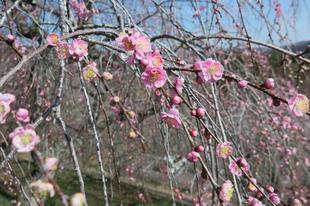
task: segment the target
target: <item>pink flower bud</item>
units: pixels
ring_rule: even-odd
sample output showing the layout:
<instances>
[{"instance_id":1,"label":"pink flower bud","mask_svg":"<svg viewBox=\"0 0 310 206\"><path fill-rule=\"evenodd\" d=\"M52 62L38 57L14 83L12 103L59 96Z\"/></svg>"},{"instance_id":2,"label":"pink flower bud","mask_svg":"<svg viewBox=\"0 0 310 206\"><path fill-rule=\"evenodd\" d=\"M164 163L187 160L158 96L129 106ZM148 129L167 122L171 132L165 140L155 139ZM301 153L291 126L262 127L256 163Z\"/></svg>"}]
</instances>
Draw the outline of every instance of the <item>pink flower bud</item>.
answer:
<instances>
[{"instance_id":1,"label":"pink flower bud","mask_svg":"<svg viewBox=\"0 0 310 206\"><path fill-rule=\"evenodd\" d=\"M248 82L245 80L242 80L238 81L238 87L241 89L243 89L247 87Z\"/></svg>"},{"instance_id":2,"label":"pink flower bud","mask_svg":"<svg viewBox=\"0 0 310 206\"><path fill-rule=\"evenodd\" d=\"M109 72L103 72L102 77L106 80L108 81L113 79L113 75Z\"/></svg>"},{"instance_id":3,"label":"pink flower bud","mask_svg":"<svg viewBox=\"0 0 310 206\"><path fill-rule=\"evenodd\" d=\"M137 199L141 201L144 201L145 199L144 194L143 193L139 193L137 196Z\"/></svg>"},{"instance_id":4,"label":"pink flower bud","mask_svg":"<svg viewBox=\"0 0 310 206\"><path fill-rule=\"evenodd\" d=\"M11 43L13 43L15 40L16 39L15 36L11 35L13 34L8 34L7 36L7 40Z\"/></svg>"},{"instance_id":5,"label":"pink flower bud","mask_svg":"<svg viewBox=\"0 0 310 206\"><path fill-rule=\"evenodd\" d=\"M196 115L197 117L201 117L205 116L205 112L206 112L204 108L197 108L196 111Z\"/></svg>"},{"instance_id":6,"label":"pink flower bud","mask_svg":"<svg viewBox=\"0 0 310 206\"><path fill-rule=\"evenodd\" d=\"M177 95L173 97L172 102L174 105L179 105L182 101L182 99L178 96Z\"/></svg>"},{"instance_id":7,"label":"pink flower bud","mask_svg":"<svg viewBox=\"0 0 310 206\"><path fill-rule=\"evenodd\" d=\"M270 185L267 185L266 188L268 192L273 193L274 192L274 188Z\"/></svg>"},{"instance_id":8,"label":"pink flower bud","mask_svg":"<svg viewBox=\"0 0 310 206\"><path fill-rule=\"evenodd\" d=\"M157 97L161 96L161 91L158 89L155 90L155 94Z\"/></svg>"},{"instance_id":9,"label":"pink flower bud","mask_svg":"<svg viewBox=\"0 0 310 206\"><path fill-rule=\"evenodd\" d=\"M198 136L198 131L197 130L192 128L193 129L189 129L189 134L192 136L190 137L194 137Z\"/></svg>"},{"instance_id":10,"label":"pink flower bud","mask_svg":"<svg viewBox=\"0 0 310 206\"><path fill-rule=\"evenodd\" d=\"M196 81L198 84L203 84L204 81L201 77L197 76Z\"/></svg>"},{"instance_id":11,"label":"pink flower bud","mask_svg":"<svg viewBox=\"0 0 310 206\"><path fill-rule=\"evenodd\" d=\"M200 146L195 147L195 151L199 153L204 151L204 147L202 145L198 145Z\"/></svg>"},{"instance_id":12,"label":"pink flower bud","mask_svg":"<svg viewBox=\"0 0 310 206\"><path fill-rule=\"evenodd\" d=\"M270 193L268 196L268 197L270 200L271 201L275 204L280 204L281 201L279 197L276 193Z\"/></svg>"},{"instance_id":13,"label":"pink flower bud","mask_svg":"<svg viewBox=\"0 0 310 206\"><path fill-rule=\"evenodd\" d=\"M21 122L29 122L30 120L29 114L28 110L23 108L19 108L16 114L16 119Z\"/></svg>"},{"instance_id":14,"label":"pink flower bud","mask_svg":"<svg viewBox=\"0 0 310 206\"><path fill-rule=\"evenodd\" d=\"M196 109L192 109L194 110L191 110L191 114L192 116L196 116Z\"/></svg>"},{"instance_id":15,"label":"pink flower bud","mask_svg":"<svg viewBox=\"0 0 310 206\"><path fill-rule=\"evenodd\" d=\"M274 87L274 79L273 78L269 78L266 80L265 81L263 85L266 89L273 89Z\"/></svg>"},{"instance_id":16,"label":"pink flower bud","mask_svg":"<svg viewBox=\"0 0 310 206\"><path fill-rule=\"evenodd\" d=\"M200 156L199 153L195 152L196 151L192 151L188 153L187 156L187 160L191 162L197 162L198 161Z\"/></svg>"}]
</instances>

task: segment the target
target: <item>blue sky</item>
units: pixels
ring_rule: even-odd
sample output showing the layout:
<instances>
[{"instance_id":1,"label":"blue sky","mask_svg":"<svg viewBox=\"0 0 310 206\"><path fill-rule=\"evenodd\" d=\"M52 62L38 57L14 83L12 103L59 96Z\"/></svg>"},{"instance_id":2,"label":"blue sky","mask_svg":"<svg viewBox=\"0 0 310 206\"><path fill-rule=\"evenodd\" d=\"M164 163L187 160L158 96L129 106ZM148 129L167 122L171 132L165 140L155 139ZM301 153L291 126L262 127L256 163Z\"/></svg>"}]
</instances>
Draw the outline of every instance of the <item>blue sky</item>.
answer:
<instances>
[{"instance_id":1,"label":"blue sky","mask_svg":"<svg viewBox=\"0 0 310 206\"><path fill-rule=\"evenodd\" d=\"M280 33L283 35L288 34L288 38L293 42L305 40L310 40L310 0L279 0L284 14L280 19L281 25ZM269 41L269 39L266 25L262 17L259 16L259 13L250 8L249 4L244 4L243 13L244 21L250 35L254 38L260 40ZM186 26L189 30L194 31L199 27L198 20L192 17L193 13L195 12L192 7L188 7L188 2L183 1L178 5L181 10L177 15L182 19L182 24ZM218 0L218 2L222 3L225 7L240 24L241 20L238 10L237 4L235 0ZM262 0L265 6L263 10L267 19L270 23L274 24L275 14L274 7L274 0ZM221 21L222 26L231 33L235 33L235 27L230 16L221 11L222 16ZM200 12L203 19L210 19L210 7ZM280 44L278 36L276 32L272 32L273 43ZM256 9L260 8L255 4L256 0L247 0L247 2L252 2ZM201 6L206 5L205 1L201 1L197 4ZM210 21L205 21L205 26L206 24L208 29ZM217 29L211 29L210 33L217 32Z\"/></svg>"}]
</instances>

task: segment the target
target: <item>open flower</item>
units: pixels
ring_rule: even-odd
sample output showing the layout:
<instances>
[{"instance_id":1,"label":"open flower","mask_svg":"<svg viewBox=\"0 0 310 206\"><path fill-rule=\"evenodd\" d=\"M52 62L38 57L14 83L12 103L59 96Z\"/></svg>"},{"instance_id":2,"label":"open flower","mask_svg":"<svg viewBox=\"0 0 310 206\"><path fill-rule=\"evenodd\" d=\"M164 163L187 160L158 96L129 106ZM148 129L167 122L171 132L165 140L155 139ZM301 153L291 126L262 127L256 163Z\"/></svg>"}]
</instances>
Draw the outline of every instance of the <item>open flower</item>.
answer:
<instances>
[{"instance_id":1,"label":"open flower","mask_svg":"<svg viewBox=\"0 0 310 206\"><path fill-rule=\"evenodd\" d=\"M48 158L44 158L43 163L43 169L47 172L55 171L57 169L59 161L57 158L53 157L46 157Z\"/></svg>"},{"instance_id":2,"label":"open flower","mask_svg":"<svg viewBox=\"0 0 310 206\"><path fill-rule=\"evenodd\" d=\"M83 78L87 81L89 82L95 79L98 73L98 71L96 67L96 63L94 62L92 62L86 66L82 69Z\"/></svg>"},{"instance_id":3,"label":"open flower","mask_svg":"<svg viewBox=\"0 0 310 206\"><path fill-rule=\"evenodd\" d=\"M226 202L230 202L232 198L234 191L234 187L231 181L230 180L226 180L223 184L220 189L219 197L221 201Z\"/></svg>"},{"instance_id":4,"label":"open flower","mask_svg":"<svg viewBox=\"0 0 310 206\"><path fill-rule=\"evenodd\" d=\"M135 41L135 48L136 56L144 56L144 54L152 51L151 44L149 37L146 36L140 33L136 38ZM154 63L157 64L161 62L155 62L159 60L160 59L153 59L155 60Z\"/></svg>"},{"instance_id":5,"label":"open flower","mask_svg":"<svg viewBox=\"0 0 310 206\"><path fill-rule=\"evenodd\" d=\"M246 172L248 171L250 167L248 163L244 158L240 157L236 159L236 163L235 161L231 161L231 163L229 165L229 169L231 173L237 176L242 176L243 174L242 169L245 173Z\"/></svg>"},{"instance_id":6,"label":"open flower","mask_svg":"<svg viewBox=\"0 0 310 206\"><path fill-rule=\"evenodd\" d=\"M226 142L222 143L219 143L216 148L216 154L217 156L222 158L226 158L232 154L233 153L233 149L232 144L231 142Z\"/></svg>"},{"instance_id":7,"label":"open flower","mask_svg":"<svg viewBox=\"0 0 310 206\"><path fill-rule=\"evenodd\" d=\"M70 202L71 206L84 206L86 201L84 194L80 193L76 193L70 198Z\"/></svg>"},{"instance_id":8,"label":"open flower","mask_svg":"<svg viewBox=\"0 0 310 206\"><path fill-rule=\"evenodd\" d=\"M79 38L73 40L69 47L69 52L71 56L72 54L73 59L80 61L85 57L88 55L88 43L85 41Z\"/></svg>"},{"instance_id":9,"label":"open flower","mask_svg":"<svg viewBox=\"0 0 310 206\"><path fill-rule=\"evenodd\" d=\"M23 108L19 108L15 116L17 118L15 119L21 122L29 122L30 120L29 114L28 110Z\"/></svg>"},{"instance_id":10,"label":"open flower","mask_svg":"<svg viewBox=\"0 0 310 206\"><path fill-rule=\"evenodd\" d=\"M33 126L31 125L27 125L24 127L17 127L13 132L9 134L9 136L12 140L12 144L17 148L17 152L28 152L32 151L35 147L40 141L40 138L36 133Z\"/></svg>"},{"instance_id":11,"label":"open flower","mask_svg":"<svg viewBox=\"0 0 310 206\"><path fill-rule=\"evenodd\" d=\"M255 178L250 178L251 180L252 181L248 181L248 190L252 192L256 192L257 190L257 189L253 183L255 183L256 185L257 181Z\"/></svg>"},{"instance_id":12,"label":"open flower","mask_svg":"<svg viewBox=\"0 0 310 206\"><path fill-rule=\"evenodd\" d=\"M60 39L59 38L58 34L54 33L52 33L47 36L47 41L50 46L56 46L58 43Z\"/></svg>"},{"instance_id":13,"label":"open flower","mask_svg":"<svg viewBox=\"0 0 310 206\"><path fill-rule=\"evenodd\" d=\"M150 39L146 36L135 29L128 29L125 31L120 33L118 38L116 40L117 44L126 51L129 52L135 52L138 58L138 59L142 59L146 52L147 53L152 51Z\"/></svg>"},{"instance_id":14,"label":"open flower","mask_svg":"<svg viewBox=\"0 0 310 206\"><path fill-rule=\"evenodd\" d=\"M198 76L203 80L212 83L217 81L220 80L223 74L224 69L221 63L217 61L210 58L204 61L198 60L194 65L194 70L198 71Z\"/></svg>"},{"instance_id":15,"label":"open flower","mask_svg":"<svg viewBox=\"0 0 310 206\"><path fill-rule=\"evenodd\" d=\"M305 95L301 94L297 94L297 95L289 99L288 102L289 109L297 116L301 116L309 111L309 101L307 97Z\"/></svg>"},{"instance_id":16,"label":"open flower","mask_svg":"<svg viewBox=\"0 0 310 206\"><path fill-rule=\"evenodd\" d=\"M0 93L0 124L4 124L6 120L7 116L11 110L10 105L10 104L14 102L16 98L15 97L14 95L10 94L4 94Z\"/></svg>"},{"instance_id":17,"label":"open flower","mask_svg":"<svg viewBox=\"0 0 310 206\"><path fill-rule=\"evenodd\" d=\"M251 206L263 206L263 203L257 199L251 196L247 199L248 204Z\"/></svg>"},{"instance_id":18,"label":"open flower","mask_svg":"<svg viewBox=\"0 0 310 206\"><path fill-rule=\"evenodd\" d=\"M133 35L134 31L133 29L126 29L125 31L121 32L117 38L116 37L116 42L118 46L122 48L126 51L129 52L129 51L133 51L135 47L135 36Z\"/></svg>"},{"instance_id":19,"label":"open flower","mask_svg":"<svg viewBox=\"0 0 310 206\"><path fill-rule=\"evenodd\" d=\"M41 198L52 197L55 195L55 191L53 185L51 183L40 180L38 180L36 181L31 183L30 186L34 191L37 196Z\"/></svg>"},{"instance_id":20,"label":"open flower","mask_svg":"<svg viewBox=\"0 0 310 206\"><path fill-rule=\"evenodd\" d=\"M161 112L160 115L161 119L171 127L176 128L180 128L181 124L181 120L179 115L179 111L177 109L173 108L171 109L167 112Z\"/></svg>"},{"instance_id":21,"label":"open flower","mask_svg":"<svg viewBox=\"0 0 310 206\"><path fill-rule=\"evenodd\" d=\"M58 58L64 60L62 59L67 59L69 56L70 55L69 50L69 44L66 42L59 42L58 44L57 42L56 48L57 56Z\"/></svg>"},{"instance_id":22,"label":"open flower","mask_svg":"<svg viewBox=\"0 0 310 206\"><path fill-rule=\"evenodd\" d=\"M146 70L142 73L141 78L147 88L154 90L163 86L166 82L168 77L166 71L162 68L146 68Z\"/></svg>"},{"instance_id":23,"label":"open flower","mask_svg":"<svg viewBox=\"0 0 310 206\"><path fill-rule=\"evenodd\" d=\"M164 61L160 53L156 48L153 52L146 53L143 58L142 60L141 58L141 62L144 66L152 68L162 68L163 66Z\"/></svg>"}]
</instances>

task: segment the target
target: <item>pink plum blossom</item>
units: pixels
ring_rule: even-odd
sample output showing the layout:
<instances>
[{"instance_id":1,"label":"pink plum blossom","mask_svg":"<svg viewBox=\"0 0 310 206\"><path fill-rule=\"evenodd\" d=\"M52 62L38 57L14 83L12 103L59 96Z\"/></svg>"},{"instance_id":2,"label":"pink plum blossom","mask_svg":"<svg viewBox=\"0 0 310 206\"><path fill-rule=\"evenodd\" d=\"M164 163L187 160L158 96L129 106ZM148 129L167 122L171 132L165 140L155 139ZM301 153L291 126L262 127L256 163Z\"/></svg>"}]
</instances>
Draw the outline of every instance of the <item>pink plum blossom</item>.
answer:
<instances>
[{"instance_id":1,"label":"pink plum blossom","mask_svg":"<svg viewBox=\"0 0 310 206\"><path fill-rule=\"evenodd\" d=\"M240 157L236 159L236 163L235 161L231 161L229 165L229 169L231 173L237 176L242 176L243 174L242 169L245 173L246 172L248 171L250 167L248 163L244 158Z\"/></svg>"},{"instance_id":2,"label":"pink plum blossom","mask_svg":"<svg viewBox=\"0 0 310 206\"><path fill-rule=\"evenodd\" d=\"M30 119L28 110L23 108L19 108L15 116L17 121L23 122L27 122L26 123L30 121Z\"/></svg>"},{"instance_id":3,"label":"pink plum blossom","mask_svg":"<svg viewBox=\"0 0 310 206\"><path fill-rule=\"evenodd\" d=\"M198 71L198 76L203 80L212 83L217 81L221 79L224 71L224 69L221 63L217 61L210 58L204 61L199 60L195 62L194 66L194 70L197 71Z\"/></svg>"},{"instance_id":4,"label":"pink plum blossom","mask_svg":"<svg viewBox=\"0 0 310 206\"><path fill-rule=\"evenodd\" d=\"M70 199L70 205L73 206L84 206L86 202L86 201L85 197L83 193L75 193Z\"/></svg>"},{"instance_id":5,"label":"pink plum blossom","mask_svg":"<svg viewBox=\"0 0 310 206\"><path fill-rule=\"evenodd\" d=\"M198 152L194 151L192 151L188 153L186 158L187 158L188 161L193 162L193 163L198 161L200 156Z\"/></svg>"},{"instance_id":6,"label":"pink plum blossom","mask_svg":"<svg viewBox=\"0 0 310 206\"><path fill-rule=\"evenodd\" d=\"M117 39L116 37L116 42L118 45L119 46L125 50L125 51L130 52L128 51L133 51L135 47L135 39L132 34L133 34L133 30L130 30L126 32L121 32L118 37Z\"/></svg>"},{"instance_id":7,"label":"pink plum blossom","mask_svg":"<svg viewBox=\"0 0 310 206\"><path fill-rule=\"evenodd\" d=\"M243 89L247 87L248 82L245 80L242 80L238 81L238 87L241 89Z\"/></svg>"},{"instance_id":8,"label":"pink plum blossom","mask_svg":"<svg viewBox=\"0 0 310 206\"><path fill-rule=\"evenodd\" d=\"M53 197L55 194L54 186L51 183L40 180L38 180L36 181L31 183L30 186L33 190L37 196L42 198L42 197L46 198L47 197Z\"/></svg>"},{"instance_id":9,"label":"pink plum blossom","mask_svg":"<svg viewBox=\"0 0 310 206\"><path fill-rule=\"evenodd\" d=\"M8 93L4 94L0 93L0 124L4 124L7 118L7 116L11 110L10 105L11 103L15 102L16 99L14 95Z\"/></svg>"},{"instance_id":10,"label":"pink plum blossom","mask_svg":"<svg viewBox=\"0 0 310 206\"><path fill-rule=\"evenodd\" d=\"M58 44L57 42L56 48L57 56L58 58L64 60L62 59L66 59L70 56L69 49L69 44L66 42L59 42Z\"/></svg>"},{"instance_id":11,"label":"pink plum blossom","mask_svg":"<svg viewBox=\"0 0 310 206\"><path fill-rule=\"evenodd\" d=\"M269 200L275 204L280 204L281 203L281 199L279 197L276 193L270 193L268 196Z\"/></svg>"},{"instance_id":12,"label":"pink plum blossom","mask_svg":"<svg viewBox=\"0 0 310 206\"><path fill-rule=\"evenodd\" d=\"M204 117L206 113L205 109L203 108L197 108L196 111L196 116L199 117Z\"/></svg>"},{"instance_id":13,"label":"pink plum blossom","mask_svg":"<svg viewBox=\"0 0 310 206\"><path fill-rule=\"evenodd\" d=\"M231 142L226 142L222 143L219 143L216 148L216 154L217 156L222 158L226 158L232 154L233 153L233 149L232 144Z\"/></svg>"},{"instance_id":14,"label":"pink plum blossom","mask_svg":"<svg viewBox=\"0 0 310 206\"><path fill-rule=\"evenodd\" d=\"M9 136L12 140L12 144L17 148L17 152L28 152L32 151L35 147L40 141L40 138L36 133L33 126L31 125L27 125L24 127L17 127L13 132L9 134Z\"/></svg>"},{"instance_id":15,"label":"pink plum blossom","mask_svg":"<svg viewBox=\"0 0 310 206\"><path fill-rule=\"evenodd\" d=\"M135 52L137 58L141 60L142 60L146 53L150 52L152 51L150 39L146 36L135 29L130 29L125 32L121 32L116 40L117 44L126 51L131 52L129 51ZM158 64L157 59L154 63ZM158 56L157 52L155 52L155 57L156 55Z\"/></svg>"},{"instance_id":16,"label":"pink plum blossom","mask_svg":"<svg viewBox=\"0 0 310 206\"><path fill-rule=\"evenodd\" d=\"M172 98L172 102L174 105L178 105L183 101L181 97L177 95L176 95Z\"/></svg>"},{"instance_id":17,"label":"pink plum blossom","mask_svg":"<svg viewBox=\"0 0 310 206\"><path fill-rule=\"evenodd\" d=\"M220 189L219 197L221 201L226 202L230 202L233 196L234 191L234 187L231 181L230 180L226 180L222 185Z\"/></svg>"},{"instance_id":18,"label":"pink plum blossom","mask_svg":"<svg viewBox=\"0 0 310 206\"><path fill-rule=\"evenodd\" d=\"M78 17L82 20L88 20L93 14L93 12L91 10L87 9L86 5L84 1L78 2L78 0L70 0L70 4L71 8L75 11Z\"/></svg>"},{"instance_id":19,"label":"pink plum blossom","mask_svg":"<svg viewBox=\"0 0 310 206\"><path fill-rule=\"evenodd\" d=\"M195 137L199 135L197 134L199 134L197 130L192 128L193 129L189 129L189 133L191 137Z\"/></svg>"},{"instance_id":20,"label":"pink plum blossom","mask_svg":"<svg viewBox=\"0 0 310 206\"><path fill-rule=\"evenodd\" d=\"M274 79L273 78L269 78L267 79L266 79L263 85L266 89L273 89L275 84L274 81Z\"/></svg>"},{"instance_id":21,"label":"pink plum blossom","mask_svg":"<svg viewBox=\"0 0 310 206\"><path fill-rule=\"evenodd\" d=\"M263 203L257 199L253 197L250 196L247 201L249 205L250 206L263 206Z\"/></svg>"},{"instance_id":22,"label":"pink plum blossom","mask_svg":"<svg viewBox=\"0 0 310 206\"><path fill-rule=\"evenodd\" d=\"M143 201L145 201L145 198L143 193L138 193L140 194L136 194L138 195L136 196L138 200Z\"/></svg>"},{"instance_id":23,"label":"pink plum blossom","mask_svg":"<svg viewBox=\"0 0 310 206\"><path fill-rule=\"evenodd\" d=\"M144 56L144 54L152 51L150 39L146 36L140 33L140 35L137 35L137 36L135 40L135 47L136 57L139 59L141 59L140 56ZM161 54L160 56L159 51L155 51L155 53L153 57L153 59L154 60L150 59L155 62L149 62L152 64L156 64L154 65L161 64L162 66L163 62L163 59L159 57L161 57Z\"/></svg>"},{"instance_id":24,"label":"pink plum blossom","mask_svg":"<svg viewBox=\"0 0 310 206\"><path fill-rule=\"evenodd\" d=\"M200 153L201 152L205 151L204 150L204 146L202 145L197 145L199 146L195 147L195 151Z\"/></svg>"},{"instance_id":25,"label":"pink plum blossom","mask_svg":"<svg viewBox=\"0 0 310 206\"><path fill-rule=\"evenodd\" d=\"M59 160L57 158L53 157L46 157L48 158L44 158L43 163L43 169L47 172L55 171L57 169L59 162Z\"/></svg>"},{"instance_id":26,"label":"pink plum blossom","mask_svg":"<svg viewBox=\"0 0 310 206\"><path fill-rule=\"evenodd\" d=\"M73 59L80 61L85 57L88 55L88 43L85 41L79 38L73 40L69 47L69 52Z\"/></svg>"},{"instance_id":27,"label":"pink plum blossom","mask_svg":"<svg viewBox=\"0 0 310 206\"><path fill-rule=\"evenodd\" d=\"M150 89L154 90L163 86L166 82L168 77L166 72L164 69L160 68L148 68L142 73L141 78L146 87Z\"/></svg>"},{"instance_id":28,"label":"pink plum blossom","mask_svg":"<svg viewBox=\"0 0 310 206\"><path fill-rule=\"evenodd\" d=\"M178 77L176 78L174 83L175 87L176 90L179 95L182 94L184 82L184 78L180 77Z\"/></svg>"},{"instance_id":29,"label":"pink plum blossom","mask_svg":"<svg viewBox=\"0 0 310 206\"><path fill-rule=\"evenodd\" d=\"M161 119L171 127L174 128L180 128L181 124L181 120L179 115L179 111L177 109L173 108L172 108L167 112L161 112L160 115Z\"/></svg>"},{"instance_id":30,"label":"pink plum blossom","mask_svg":"<svg viewBox=\"0 0 310 206\"><path fill-rule=\"evenodd\" d=\"M305 95L301 94L297 94L297 95L293 97L288 100L288 104L289 110L293 112L296 116L303 116L303 114L308 112L309 110L309 101L307 97Z\"/></svg>"},{"instance_id":31,"label":"pink plum blossom","mask_svg":"<svg viewBox=\"0 0 310 206\"><path fill-rule=\"evenodd\" d=\"M7 35L7 40L12 43L15 41L16 37L14 35L10 34Z\"/></svg>"},{"instance_id":32,"label":"pink plum blossom","mask_svg":"<svg viewBox=\"0 0 310 206\"><path fill-rule=\"evenodd\" d=\"M92 62L90 63L82 69L82 74L84 79L89 82L95 79L98 73L98 71L96 67L96 63L94 62Z\"/></svg>"},{"instance_id":33,"label":"pink plum blossom","mask_svg":"<svg viewBox=\"0 0 310 206\"><path fill-rule=\"evenodd\" d=\"M164 61L160 53L156 48L153 52L146 53L141 60L141 62L144 66L154 68L162 68L163 66Z\"/></svg>"},{"instance_id":34,"label":"pink plum blossom","mask_svg":"<svg viewBox=\"0 0 310 206\"><path fill-rule=\"evenodd\" d=\"M255 178L250 178L251 180L252 181L248 181L248 190L252 192L256 192L257 190L257 189L253 183L255 183L256 185L257 181Z\"/></svg>"},{"instance_id":35,"label":"pink plum blossom","mask_svg":"<svg viewBox=\"0 0 310 206\"><path fill-rule=\"evenodd\" d=\"M50 46L56 46L59 42L60 38L59 38L58 34L54 33L50 33L47 37L47 41Z\"/></svg>"}]
</instances>

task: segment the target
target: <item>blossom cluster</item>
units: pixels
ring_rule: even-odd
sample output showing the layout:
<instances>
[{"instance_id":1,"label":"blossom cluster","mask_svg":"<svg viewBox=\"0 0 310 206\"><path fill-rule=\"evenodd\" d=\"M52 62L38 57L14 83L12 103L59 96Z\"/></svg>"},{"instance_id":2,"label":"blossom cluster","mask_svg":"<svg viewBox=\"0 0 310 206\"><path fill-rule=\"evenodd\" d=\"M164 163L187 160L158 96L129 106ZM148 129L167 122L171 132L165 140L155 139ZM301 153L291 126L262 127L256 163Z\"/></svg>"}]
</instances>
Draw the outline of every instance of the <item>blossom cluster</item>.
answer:
<instances>
[{"instance_id":1,"label":"blossom cluster","mask_svg":"<svg viewBox=\"0 0 310 206\"><path fill-rule=\"evenodd\" d=\"M69 44L65 41L61 41L59 36L55 33L50 33L47 38L47 41L50 46L54 46L56 49L57 54L58 58L63 60L68 58L71 56L73 60L81 61L86 57L88 56L88 43L85 41L79 38L75 39ZM83 78L88 82L93 80L97 77L99 73L97 69L97 66L95 62L88 62L88 63L84 68L83 66L82 72Z\"/></svg>"},{"instance_id":2,"label":"blossom cluster","mask_svg":"<svg viewBox=\"0 0 310 206\"><path fill-rule=\"evenodd\" d=\"M16 127L14 131L9 134L9 137L12 141L13 146L17 149L17 152L31 152L40 141L40 137L37 135L33 126L29 124L26 124L28 125ZM5 123L9 113L11 112L11 104L16 101L16 97L13 95L8 93L4 94L0 93L0 123L3 124ZM30 120L30 118L28 110L23 108L19 108L15 114L16 121L20 124L23 123L28 123Z\"/></svg>"},{"instance_id":3,"label":"blossom cluster","mask_svg":"<svg viewBox=\"0 0 310 206\"><path fill-rule=\"evenodd\" d=\"M153 49L149 38L145 35L140 32L136 29L130 29L122 32L116 40L117 44L127 52L129 56L126 61L128 64L132 64L137 61L140 62L144 69L143 73L141 75L141 79L146 87L147 89L155 90L164 86L166 82L168 77L166 72L163 67L164 61L160 53L157 49Z\"/></svg>"},{"instance_id":4,"label":"blossom cluster","mask_svg":"<svg viewBox=\"0 0 310 206\"><path fill-rule=\"evenodd\" d=\"M69 44L66 42L61 40L61 39L58 34L54 33L50 33L47 38L47 41L50 46L52 46L56 47L57 55L59 59L66 59L70 56L75 60L81 61L82 59L88 55L88 43L85 41L79 38L75 39Z\"/></svg>"},{"instance_id":5,"label":"blossom cluster","mask_svg":"<svg viewBox=\"0 0 310 206\"><path fill-rule=\"evenodd\" d=\"M71 7L75 12L80 19L84 21L88 20L91 16L92 18L93 12L91 10L87 9L86 5L84 1L79 2L78 0L70 0L70 2L69 3Z\"/></svg>"}]
</instances>

